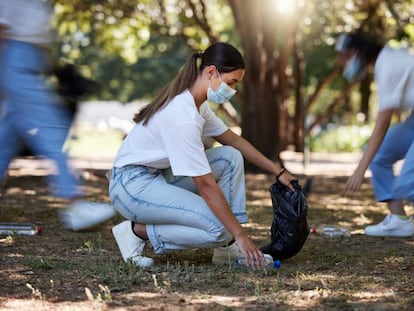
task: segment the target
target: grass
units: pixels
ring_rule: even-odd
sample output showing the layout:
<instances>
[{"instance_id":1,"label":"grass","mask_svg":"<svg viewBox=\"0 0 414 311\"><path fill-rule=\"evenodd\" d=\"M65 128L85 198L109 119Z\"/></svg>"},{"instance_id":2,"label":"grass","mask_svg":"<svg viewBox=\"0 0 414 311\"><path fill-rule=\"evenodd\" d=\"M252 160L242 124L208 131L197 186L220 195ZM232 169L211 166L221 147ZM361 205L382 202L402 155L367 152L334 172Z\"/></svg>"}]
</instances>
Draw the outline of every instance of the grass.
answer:
<instances>
[{"instance_id":1,"label":"grass","mask_svg":"<svg viewBox=\"0 0 414 311\"><path fill-rule=\"evenodd\" d=\"M11 171L0 201L0 217L6 221L31 221L43 226L44 230L41 236L0 236L0 276L1 280L0 309L9 310L245 310L414 310L414 276L414 239L380 238L367 237L362 234L364 225L382 220L386 212L385 207L373 201L371 188L367 179L358 198L344 198L339 195L346 180L346 176L328 176L321 173L315 174L312 191L309 197L309 223L313 226L324 224L337 224L348 227L353 235L348 238L329 238L315 234L309 236L302 251L294 257L283 261L280 268L252 271L236 267L231 263L221 266L211 265L212 250L201 250L175 251L160 255L154 255L150 247L146 247L145 254L154 258L156 265L147 269L139 269L131 263L123 262L110 231L111 227L123 220L120 215L95 228L82 232L67 231L60 226L56 211L64 207L64 202L49 196L43 177L15 173ZM251 221L245 228L259 246L269 241L272 212L268 189L271 183L270 177L250 174L246 177L248 210ZM98 201L107 200L107 183L102 170L87 170L87 191L89 199ZM410 213L414 212L413 207L407 207Z\"/></svg>"}]
</instances>

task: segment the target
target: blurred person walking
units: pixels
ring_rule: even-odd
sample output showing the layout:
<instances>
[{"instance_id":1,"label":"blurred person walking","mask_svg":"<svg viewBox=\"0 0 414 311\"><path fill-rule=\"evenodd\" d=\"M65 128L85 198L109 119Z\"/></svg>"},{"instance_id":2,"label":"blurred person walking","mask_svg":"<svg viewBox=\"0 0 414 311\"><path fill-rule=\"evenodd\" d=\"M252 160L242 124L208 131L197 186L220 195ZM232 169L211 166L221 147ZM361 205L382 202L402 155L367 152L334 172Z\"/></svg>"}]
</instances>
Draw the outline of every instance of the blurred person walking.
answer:
<instances>
[{"instance_id":1,"label":"blurred person walking","mask_svg":"<svg viewBox=\"0 0 414 311\"><path fill-rule=\"evenodd\" d=\"M390 212L383 221L376 225L372 225L365 228L365 235L377 236L411 237L414 233L413 217L408 217L404 207L404 200L414 203L414 58L414 51L407 49L397 49L387 45L383 45L367 37L354 33L349 34L342 34L338 39L336 46L339 64L344 66L343 76L349 81L355 81L363 79L371 67L373 67L378 99L376 123L363 155L355 171L346 183L345 194L350 195L355 194L360 188L366 171L369 166L372 173L372 183L376 200L380 202L386 202ZM403 112L404 110L410 112L409 116L402 122L390 126L394 112ZM399 175L395 175L393 167L396 162L405 159Z\"/></svg>"},{"instance_id":2,"label":"blurred person walking","mask_svg":"<svg viewBox=\"0 0 414 311\"><path fill-rule=\"evenodd\" d=\"M68 157L62 150L66 138L71 125L72 118L69 111L65 108L57 94L51 89L44 77L52 70L52 64L48 50L52 41L51 20L53 12L47 1L39 0L0 0L0 91L2 98L0 120L0 179L4 178L10 163L19 152L21 147L21 141L36 155L52 159L56 165L57 173L51 176L50 183L54 195L68 200L69 208L61 213L61 219L68 228L75 230L83 229L105 220L114 215L114 209L108 204L87 202L79 199L82 195L79 189L79 182L70 169L68 163Z\"/></svg>"}]
</instances>

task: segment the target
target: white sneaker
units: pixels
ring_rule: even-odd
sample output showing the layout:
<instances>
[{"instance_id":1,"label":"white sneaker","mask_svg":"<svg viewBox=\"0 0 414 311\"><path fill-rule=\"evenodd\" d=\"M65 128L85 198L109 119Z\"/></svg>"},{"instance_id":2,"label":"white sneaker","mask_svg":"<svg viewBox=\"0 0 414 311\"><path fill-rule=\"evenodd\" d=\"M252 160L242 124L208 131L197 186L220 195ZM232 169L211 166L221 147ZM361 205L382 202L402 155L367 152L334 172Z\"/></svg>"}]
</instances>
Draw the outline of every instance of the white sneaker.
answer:
<instances>
[{"instance_id":1,"label":"white sneaker","mask_svg":"<svg viewBox=\"0 0 414 311\"><path fill-rule=\"evenodd\" d=\"M116 211L110 204L82 201L76 201L71 203L69 207L59 213L62 222L66 228L76 231L85 229L96 225L109 219L115 215Z\"/></svg>"},{"instance_id":2,"label":"white sneaker","mask_svg":"<svg viewBox=\"0 0 414 311\"><path fill-rule=\"evenodd\" d=\"M235 242L231 244L231 245L223 247L215 248L214 251L212 259L212 263L215 264L224 264L233 263L237 260L238 260L242 263L244 263L244 260L239 259L244 259L244 256L240 250L236 242ZM267 264L273 264L273 258L272 256L268 254L264 254L264 258L265 258Z\"/></svg>"},{"instance_id":3,"label":"white sneaker","mask_svg":"<svg viewBox=\"0 0 414 311\"><path fill-rule=\"evenodd\" d=\"M369 236L395 237L411 237L414 233L414 223L412 222L413 218L411 217L406 220L400 218L396 215L391 214L387 215L383 221L376 225L367 226L365 229L365 234Z\"/></svg>"},{"instance_id":4,"label":"white sneaker","mask_svg":"<svg viewBox=\"0 0 414 311\"><path fill-rule=\"evenodd\" d=\"M139 267L149 267L153 265L153 259L148 257L142 256L141 255L145 246L145 241L141 239L133 233L131 221L127 220L119 224L112 228L112 232L123 257L124 261L126 262L130 259Z\"/></svg>"}]
</instances>

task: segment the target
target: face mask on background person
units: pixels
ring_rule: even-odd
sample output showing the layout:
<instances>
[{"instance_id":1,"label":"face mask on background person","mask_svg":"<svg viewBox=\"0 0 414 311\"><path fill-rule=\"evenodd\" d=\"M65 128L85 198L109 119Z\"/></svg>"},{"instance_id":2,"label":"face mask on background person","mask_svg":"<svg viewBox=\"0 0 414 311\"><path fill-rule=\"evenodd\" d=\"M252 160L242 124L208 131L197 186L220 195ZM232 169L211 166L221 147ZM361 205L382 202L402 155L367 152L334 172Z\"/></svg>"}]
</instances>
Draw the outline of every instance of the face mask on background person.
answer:
<instances>
[{"instance_id":1,"label":"face mask on background person","mask_svg":"<svg viewBox=\"0 0 414 311\"><path fill-rule=\"evenodd\" d=\"M210 80L209 82L209 86L207 92L207 99L212 102L218 104L222 104L230 100L232 96L236 93L236 90L227 85L226 83L222 81L221 77L218 71L217 72L217 73L221 81L221 82L217 89L213 90L210 86Z\"/></svg>"},{"instance_id":2,"label":"face mask on background person","mask_svg":"<svg viewBox=\"0 0 414 311\"><path fill-rule=\"evenodd\" d=\"M365 77L366 71L366 65L355 53L347 62L345 65L343 72L343 76L348 82L352 82L363 79Z\"/></svg>"}]
</instances>

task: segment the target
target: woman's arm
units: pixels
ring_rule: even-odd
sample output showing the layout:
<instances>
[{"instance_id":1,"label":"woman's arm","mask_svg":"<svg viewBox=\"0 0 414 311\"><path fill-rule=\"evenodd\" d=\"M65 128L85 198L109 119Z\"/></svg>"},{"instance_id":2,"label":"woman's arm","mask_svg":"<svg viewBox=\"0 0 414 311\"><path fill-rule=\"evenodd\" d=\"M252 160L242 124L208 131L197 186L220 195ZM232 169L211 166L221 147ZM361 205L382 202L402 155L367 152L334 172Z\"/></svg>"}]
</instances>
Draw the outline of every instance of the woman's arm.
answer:
<instances>
[{"instance_id":1,"label":"woman's arm","mask_svg":"<svg viewBox=\"0 0 414 311\"><path fill-rule=\"evenodd\" d=\"M263 253L259 250L255 244L250 240L237 219L232 212L224 195L214 179L211 173L202 176L192 177L200 194L213 212L226 228L234 237L241 251L245 257L247 265L248 265L254 268L258 268L266 265Z\"/></svg>"},{"instance_id":2,"label":"woman's arm","mask_svg":"<svg viewBox=\"0 0 414 311\"><path fill-rule=\"evenodd\" d=\"M233 147L239 150L243 154L244 158L253 164L262 169L276 176L280 174L282 167L278 164L275 163L266 157L259 151L249 142L229 129L225 132L219 136L214 137L218 142L224 145L228 145ZM284 171L280 177L278 178L282 184L287 185L293 192L295 188L291 185L290 181L296 178L288 172Z\"/></svg>"},{"instance_id":3,"label":"woman's arm","mask_svg":"<svg viewBox=\"0 0 414 311\"><path fill-rule=\"evenodd\" d=\"M353 195L359 190L363 180L366 171L379 148L390 125L391 119L393 113L393 109L389 109L382 111L378 114L375 127L369 140L365 151L362 158L359 163L353 175L349 178L345 187L345 195Z\"/></svg>"}]
</instances>

